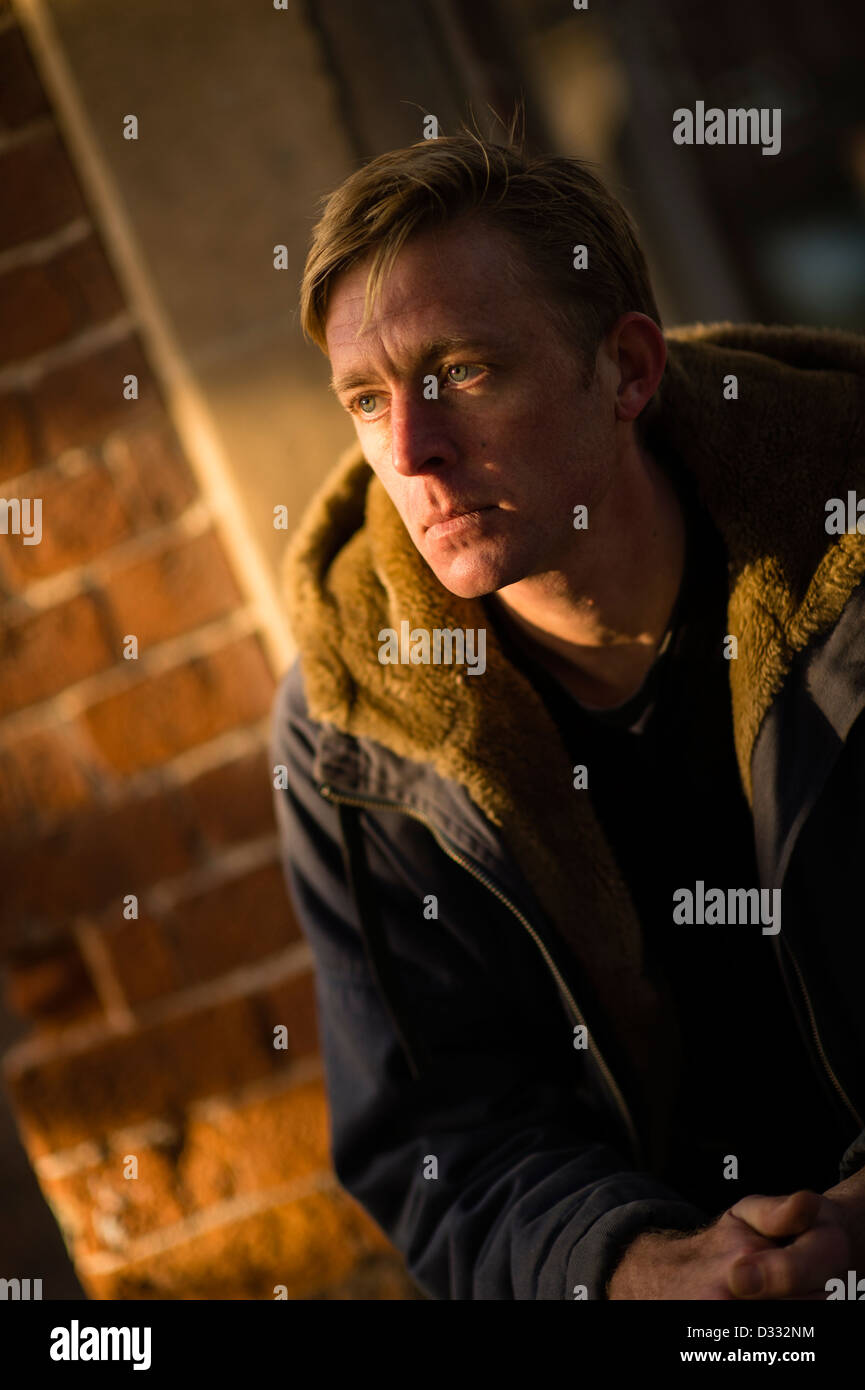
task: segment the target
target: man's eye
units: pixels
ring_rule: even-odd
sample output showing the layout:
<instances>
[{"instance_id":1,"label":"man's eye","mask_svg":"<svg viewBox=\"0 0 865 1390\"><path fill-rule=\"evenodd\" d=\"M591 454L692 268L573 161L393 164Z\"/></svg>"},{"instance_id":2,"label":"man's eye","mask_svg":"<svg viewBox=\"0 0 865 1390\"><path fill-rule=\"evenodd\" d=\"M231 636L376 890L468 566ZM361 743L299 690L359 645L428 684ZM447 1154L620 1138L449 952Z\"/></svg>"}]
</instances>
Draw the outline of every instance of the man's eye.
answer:
<instances>
[{"instance_id":1,"label":"man's eye","mask_svg":"<svg viewBox=\"0 0 865 1390\"><path fill-rule=\"evenodd\" d=\"M365 394L357 397L355 402L359 412L365 414L371 414L375 413L375 404L377 397L372 394ZM370 403L369 407L364 403Z\"/></svg>"},{"instance_id":2,"label":"man's eye","mask_svg":"<svg viewBox=\"0 0 865 1390\"><path fill-rule=\"evenodd\" d=\"M453 384L464 384L468 378L467 374L471 372L477 372L482 370L480 367L463 364L453 364L446 369L446 376L450 379ZM458 377L451 376L452 373L461 373L465 374Z\"/></svg>"}]
</instances>

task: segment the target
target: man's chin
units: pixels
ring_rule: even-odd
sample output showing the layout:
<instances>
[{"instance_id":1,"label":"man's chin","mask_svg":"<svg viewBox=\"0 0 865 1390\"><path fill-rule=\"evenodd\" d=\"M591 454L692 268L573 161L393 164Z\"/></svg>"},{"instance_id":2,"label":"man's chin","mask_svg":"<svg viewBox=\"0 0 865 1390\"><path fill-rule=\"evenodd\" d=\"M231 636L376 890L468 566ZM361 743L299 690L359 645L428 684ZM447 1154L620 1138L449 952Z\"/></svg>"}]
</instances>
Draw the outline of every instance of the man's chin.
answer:
<instances>
[{"instance_id":1,"label":"man's chin","mask_svg":"<svg viewBox=\"0 0 865 1390\"><path fill-rule=\"evenodd\" d=\"M463 570L457 565L430 567L443 587L456 597L468 600L480 598L495 592L511 581L501 575L498 571L490 568L474 569L470 572Z\"/></svg>"}]
</instances>

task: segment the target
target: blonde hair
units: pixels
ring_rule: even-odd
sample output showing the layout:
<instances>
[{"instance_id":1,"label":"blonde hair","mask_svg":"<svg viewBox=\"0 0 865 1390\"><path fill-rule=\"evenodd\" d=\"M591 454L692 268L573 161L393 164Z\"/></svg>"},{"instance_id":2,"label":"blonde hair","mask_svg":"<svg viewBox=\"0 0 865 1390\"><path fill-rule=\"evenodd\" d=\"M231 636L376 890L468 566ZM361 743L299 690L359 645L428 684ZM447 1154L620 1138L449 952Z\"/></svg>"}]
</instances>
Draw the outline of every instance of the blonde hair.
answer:
<instances>
[{"instance_id":1,"label":"blonde hair","mask_svg":"<svg viewBox=\"0 0 865 1390\"><path fill-rule=\"evenodd\" d=\"M300 290L300 316L303 333L327 354L325 328L329 295L336 276L372 253L361 328L367 325L381 287L405 242L415 233L473 216L506 233L525 275L534 279L562 333L591 363L603 335L622 314L636 309L662 325L644 256L630 215L582 160L571 157L528 153L511 126L506 144L496 144L469 132L427 140L376 157L353 173L325 199L323 212L313 231ZM574 270L574 247L587 246L587 269Z\"/></svg>"}]
</instances>

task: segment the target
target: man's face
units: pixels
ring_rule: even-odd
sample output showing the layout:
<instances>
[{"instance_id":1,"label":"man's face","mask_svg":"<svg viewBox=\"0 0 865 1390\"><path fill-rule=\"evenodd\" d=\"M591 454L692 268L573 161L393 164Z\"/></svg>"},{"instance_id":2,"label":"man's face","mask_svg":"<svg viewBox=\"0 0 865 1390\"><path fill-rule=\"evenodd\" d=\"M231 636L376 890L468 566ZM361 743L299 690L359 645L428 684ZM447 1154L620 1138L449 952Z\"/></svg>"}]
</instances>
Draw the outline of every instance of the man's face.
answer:
<instances>
[{"instance_id":1,"label":"man's face","mask_svg":"<svg viewBox=\"0 0 865 1390\"><path fill-rule=\"evenodd\" d=\"M395 505L417 549L447 590L463 598L479 597L534 575L574 568L575 548L588 533L574 529L574 506L595 504L608 487L615 455L615 390L609 371L601 370L587 389L580 355L563 341L534 283L508 269L509 244L495 228L467 222L421 233L407 242L385 281L370 324L358 337L369 258L338 277L332 291L325 328L337 399L351 412L363 453ZM423 381L431 375L437 380L437 399Z\"/></svg>"}]
</instances>

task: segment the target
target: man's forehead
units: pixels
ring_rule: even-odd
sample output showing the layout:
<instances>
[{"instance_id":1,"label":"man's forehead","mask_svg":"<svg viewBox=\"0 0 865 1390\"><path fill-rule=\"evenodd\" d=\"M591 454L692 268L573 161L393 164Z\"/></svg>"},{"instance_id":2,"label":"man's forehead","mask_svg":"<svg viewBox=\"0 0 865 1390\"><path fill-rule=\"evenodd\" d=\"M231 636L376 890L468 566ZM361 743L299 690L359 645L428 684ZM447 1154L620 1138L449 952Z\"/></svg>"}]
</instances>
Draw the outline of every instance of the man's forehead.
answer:
<instances>
[{"instance_id":1,"label":"man's forehead","mask_svg":"<svg viewBox=\"0 0 865 1390\"><path fill-rule=\"evenodd\" d=\"M501 283L496 288L487 278L482 281L457 275L433 279L428 276L418 277L413 281L391 275L383 281L368 321L362 333L358 331L363 317L366 283L364 279L357 287L337 284L331 296L326 318L327 339L334 344L361 344L379 336L401 338L414 335L419 331L473 334L477 321L493 323L499 319L503 303L509 296Z\"/></svg>"},{"instance_id":2,"label":"man's forehead","mask_svg":"<svg viewBox=\"0 0 865 1390\"><path fill-rule=\"evenodd\" d=\"M415 333L418 322L426 331L474 334L476 327L456 325L455 318L479 317L495 322L504 298L512 298L519 287L513 282L507 244L496 229L477 223L428 230L408 239L380 285L373 313L365 331L371 340L378 334L401 337ZM364 334L357 335L363 315L367 281L372 262L372 254L336 277L330 294L325 327L329 346L363 344Z\"/></svg>"},{"instance_id":3,"label":"man's forehead","mask_svg":"<svg viewBox=\"0 0 865 1390\"><path fill-rule=\"evenodd\" d=\"M363 332L359 332L365 299L363 286L358 294L335 292L331 299L326 318L326 335L332 345L356 345L360 348L382 337L403 339L420 330L429 333L433 323L436 331L458 331L453 326L453 318L462 309L461 317L465 317L465 304L447 294L434 291L429 285L418 286L417 293L401 295L396 303L385 281Z\"/></svg>"}]
</instances>

